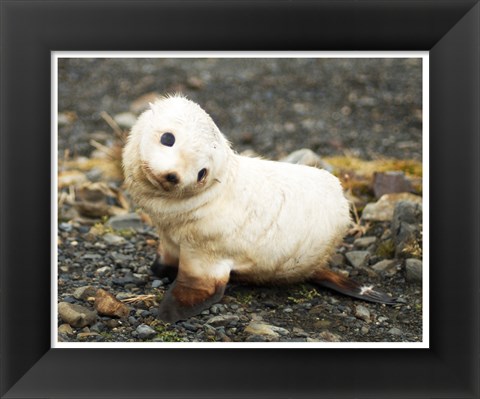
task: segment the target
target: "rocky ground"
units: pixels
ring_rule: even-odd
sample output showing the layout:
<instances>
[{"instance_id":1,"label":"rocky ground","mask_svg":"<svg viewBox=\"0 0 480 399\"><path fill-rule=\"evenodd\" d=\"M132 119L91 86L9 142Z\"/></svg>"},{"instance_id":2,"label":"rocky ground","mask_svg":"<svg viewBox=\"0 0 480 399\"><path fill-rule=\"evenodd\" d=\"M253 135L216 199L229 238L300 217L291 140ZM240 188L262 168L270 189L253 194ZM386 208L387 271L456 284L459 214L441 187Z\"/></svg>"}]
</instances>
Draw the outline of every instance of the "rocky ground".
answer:
<instances>
[{"instance_id":1,"label":"rocky ground","mask_svg":"<svg viewBox=\"0 0 480 399\"><path fill-rule=\"evenodd\" d=\"M422 342L422 310L421 107L421 66L418 60L255 60L243 61L210 59L188 60L102 60L79 59L59 61L59 200L58 263L59 341L74 342L185 342L262 342L266 341L307 342ZM230 284L222 301L195 318L169 325L156 319L157 306L170 282L152 275L149 268L155 256L157 237L146 216L130 201L118 169L121 138L155 94L181 90L208 110L239 152L247 150L274 159L296 162L325 167L340 177L356 209L355 224L332 260L331 267L359 281L371 284L400 299L398 306L388 306L355 300L309 284L277 287L258 287Z\"/></svg>"}]
</instances>

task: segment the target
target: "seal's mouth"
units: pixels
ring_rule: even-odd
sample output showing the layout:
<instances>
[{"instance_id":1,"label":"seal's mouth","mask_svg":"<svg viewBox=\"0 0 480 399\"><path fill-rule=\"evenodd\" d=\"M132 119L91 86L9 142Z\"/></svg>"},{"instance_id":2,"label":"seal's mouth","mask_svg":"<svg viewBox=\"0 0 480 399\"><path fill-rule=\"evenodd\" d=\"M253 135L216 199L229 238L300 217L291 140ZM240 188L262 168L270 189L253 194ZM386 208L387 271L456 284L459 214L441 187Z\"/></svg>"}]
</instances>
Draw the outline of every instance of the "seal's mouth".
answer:
<instances>
[{"instance_id":1,"label":"seal's mouth","mask_svg":"<svg viewBox=\"0 0 480 399\"><path fill-rule=\"evenodd\" d=\"M141 168L146 178L149 182L152 185L156 188L161 189L164 191L169 192L176 188L177 182L173 182L172 180L167 177L166 181L165 179L158 178L151 168L146 162L142 162Z\"/></svg>"}]
</instances>

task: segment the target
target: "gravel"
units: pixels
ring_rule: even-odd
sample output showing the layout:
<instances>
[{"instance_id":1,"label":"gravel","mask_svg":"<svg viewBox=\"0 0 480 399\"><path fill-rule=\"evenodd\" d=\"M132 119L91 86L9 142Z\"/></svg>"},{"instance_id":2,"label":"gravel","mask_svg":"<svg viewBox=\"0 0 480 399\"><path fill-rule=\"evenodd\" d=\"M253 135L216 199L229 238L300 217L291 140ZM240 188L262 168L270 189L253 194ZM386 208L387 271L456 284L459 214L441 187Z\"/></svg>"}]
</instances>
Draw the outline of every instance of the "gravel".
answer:
<instances>
[{"instance_id":1,"label":"gravel","mask_svg":"<svg viewBox=\"0 0 480 399\"><path fill-rule=\"evenodd\" d=\"M368 159L383 157L421 159L422 118L421 61L413 59L168 59L59 59L59 153L62 160L68 149L69 157L90 156L93 150L90 139L110 148L118 139L106 121L104 112L116 119L121 128L127 129L156 93L182 91L208 111L239 152L249 150L273 159L282 159L301 149L309 149L292 156L317 163L323 162L321 157L333 155L353 155ZM148 268L156 257L157 234L132 208L127 215L104 216L102 220L64 216L58 226L58 301L63 311L81 310L65 321L63 312L58 318L58 341L70 342L422 342L422 292L418 277L421 266L421 252L398 253L395 239L412 228L417 233L421 230L418 206L405 204L398 209L416 217L397 218L399 230L392 232L391 220L398 200L391 202L379 217L372 216L364 226L362 239L356 231L345 238L332 260L332 267L364 284L373 284L400 300L398 305L390 306L356 300L306 283L287 286L251 286L230 282L221 301L199 315L173 324L166 324L157 319L158 306L171 281L154 277ZM100 288L128 306L129 314L121 317L97 315L91 298ZM76 178L65 185L106 180L103 172L93 167L84 173L71 174ZM111 180L109 188L122 191L121 182ZM402 194L399 198L409 201L413 198Z\"/></svg>"}]
</instances>

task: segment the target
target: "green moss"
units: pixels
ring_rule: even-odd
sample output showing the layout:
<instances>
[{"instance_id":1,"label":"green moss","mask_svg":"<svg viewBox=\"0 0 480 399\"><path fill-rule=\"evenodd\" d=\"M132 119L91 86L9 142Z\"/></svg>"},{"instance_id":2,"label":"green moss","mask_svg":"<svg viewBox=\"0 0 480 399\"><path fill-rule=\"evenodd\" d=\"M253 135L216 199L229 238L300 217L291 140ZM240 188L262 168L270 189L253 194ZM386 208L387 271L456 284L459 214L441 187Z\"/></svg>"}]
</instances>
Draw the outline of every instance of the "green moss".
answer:
<instances>
[{"instance_id":1,"label":"green moss","mask_svg":"<svg viewBox=\"0 0 480 399\"><path fill-rule=\"evenodd\" d=\"M302 284L296 294L296 296L289 296L288 299L292 302L296 304L306 303L311 301L316 297L320 296L320 295L316 289L309 286L305 284Z\"/></svg>"},{"instance_id":2,"label":"green moss","mask_svg":"<svg viewBox=\"0 0 480 399\"><path fill-rule=\"evenodd\" d=\"M376 251L376 255L382 258L393 258L395 253L395 245L392 239L386 240L380 243Z\"/></svg>"},{"instance_id":3,"label":"green moss","mask_svg":"<svg viewBox=\"0 0 480 399\"><path fill-rule=\"evenodd\" d=\"M167 326L158 324L160 325L155 326L154 328L157 332L158 333L155 338L158 339L162 340L164 342L181 342L184 340L178 334L175 330L170 330Z\"/></svg>"}]
</instances>

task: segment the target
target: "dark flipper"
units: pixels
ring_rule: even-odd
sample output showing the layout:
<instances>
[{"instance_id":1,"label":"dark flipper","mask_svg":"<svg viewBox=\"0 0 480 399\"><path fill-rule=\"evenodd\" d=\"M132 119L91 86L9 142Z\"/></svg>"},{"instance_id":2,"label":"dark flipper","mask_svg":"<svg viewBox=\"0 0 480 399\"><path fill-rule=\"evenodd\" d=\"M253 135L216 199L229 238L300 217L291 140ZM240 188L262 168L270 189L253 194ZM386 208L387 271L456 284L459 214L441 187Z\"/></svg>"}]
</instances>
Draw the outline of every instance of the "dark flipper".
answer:
<instances>
[{"instance_id":1,"label":"dark flipper","mask_svg":"<svg viewBox=\"0 0 480 399\"><path fill-rule=\"evenodd\" d=\"M214 304L218 302L222 299L225 289L225 285L219 285L215 287L212 294L206 289L187 286L176 280L166 293L160 305L158 317L165 322L173 323L180 320L184 320L196 315L209 308Z\"/></svg>"},{"instance_id":2,"label":"dark flipper","mask_svg":"<svg viewBox=\"0 0 480 399\"><path fill-rule=\"evenodd\" d=\"M161 263L160 258L158 254L151 266L151 270L156 276L160 278L164 278L167 277L171 281L175 280L176 277L178 272L178 267L176 266L164 265L166 264Z\"/></svg>"},{"instance_id":3,"label":"dark flipper","mask_svg":"<svg viewBox=\"0 0 480 399\"><path fill-rule=\"evenodd\" d=\"M370 285L364 285L333 271L329 270L322 270L315 273L315 274L309 281L320 286L326 287L346 295L367 301L392 305L400 303L397 299L375 289Z\"/></svg>"}]
</instances>

